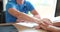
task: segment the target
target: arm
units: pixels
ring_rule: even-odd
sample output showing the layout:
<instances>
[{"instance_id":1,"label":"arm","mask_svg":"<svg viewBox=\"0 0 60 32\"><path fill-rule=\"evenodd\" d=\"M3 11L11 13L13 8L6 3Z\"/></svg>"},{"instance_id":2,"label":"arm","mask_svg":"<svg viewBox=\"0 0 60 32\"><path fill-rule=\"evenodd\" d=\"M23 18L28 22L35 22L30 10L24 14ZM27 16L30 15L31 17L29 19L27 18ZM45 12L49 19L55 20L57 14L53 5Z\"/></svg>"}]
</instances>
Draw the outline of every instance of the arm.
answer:
<instances>
[{"instance_id":1,"label":"arm","mask_svg":"<svg viewBox=\"0 0 60 32\"><path fill-rule=\"evenodd\" d=\"M27 2L27 7L28 11L30 11L33 15L35 17L40 19L40 17L38 13L34 7L30 2Z\"/></svg>"},{"instance_id":2,"label":"arm","mask_svg":"<svg viewBox=\"0 0 60 32\"><path fill-rule=\"evenodd\" d=\"M44 18L46 19L43 19L41 20L47 23L41 23L40 25L42 29L47 30L53 32L60 32L60 27L58 27L51 25L45 24L52 21L49 21L51 20Z\"/></svg>"},{"instance_id":3,"label":"arm","mask_svg":"<svg viewBox=\"0 0 60 32\"><path fill-rule=\"evenodd\" d=\"M31 13L33 14L33 16L40 19L40 15L38 13L34 8Z\"/></svg>"},{"instance_id":4,"label":"arm","mask_svg":"<svg viewBox=\"0 0 60 32\"><path fill-rule=\"evenodd\" d=\"M8 4L7 2L6 10L7 8L7 12L18 19L20 19L20 18L26 21L37 21L39 20L33 17L28 16L27 14L23 13L16 9L16 5L15 7L16 4L9 2ZM30 8L29 10L31 10ZM29 8L29 5L28 6ZM32 8L32 10L33 10L33 9Z\"/></svg>"},{"instance_id":5,"label":"arm","mask_svg":"<svg viewBox=\"0 0 60 32\"><path fill-rule=\"evenodd\" d=\"M19 10L17 10L13 8L9 8L8 11L10 14L19 19L20 18L26 21L36 21L38 20L34 18L29 16L28 15L18 11Z\"/></svg>"},{"instance_id":6,"label":"arm","mask_svg":"<svg viewBox=\"0 0 60 32\"><path fill-rule=\"evenodd\" d=\"M55 23L52 24L55 26L60 27L60 22L58 21Z\"/></svg>"},{"instance_id":7,"label":"arm","mask_svg":"<svg viewBox=\"0 0 60 32\"><path fill-rule=\"evenodd\" d=\"M59 27L60 27L60 16L58 16L57 18L56 16L56 21L53 21L53 25Z\"/></svg>"},{"instance_id":8,"label":"arm","mask_svg":"<svg viewBox=\"0 0 60 32\"><path fill-rule=\"evenodd\" d=\"M39 14L38 13L34 8L31 13L33 14L33 16L39 19L41 19ZM38 26L36 26L33 28L39 29L40 28L39 24Z\"/></svg>"},{"instance_id":9,"label":"arm","mask_svg":"<svg viewBox=\"0 0 60 32\"><path fill-rule=\"evenodd\" d=\"M60 32L60 27L50 26L49 26L48 30L52 32Z\"/></svg>"},{"instance_id":10,"label":"arm","mask_svg":"<svg viewBox=\"0 0 60 32\"><path fill-rule=\"evenodd\" d=\"M30 11L33 15L33 16L40 19L40 17L36 10L35 10L33 6L30 2L26 2L27 5L26 6L29 12ZM18 22L22 21L18 19L17 19ZM23 19L22 18L22 20L23 20ZM30 20L30 22L31 22L31 21Z\"/></svg>"}]
</instances>

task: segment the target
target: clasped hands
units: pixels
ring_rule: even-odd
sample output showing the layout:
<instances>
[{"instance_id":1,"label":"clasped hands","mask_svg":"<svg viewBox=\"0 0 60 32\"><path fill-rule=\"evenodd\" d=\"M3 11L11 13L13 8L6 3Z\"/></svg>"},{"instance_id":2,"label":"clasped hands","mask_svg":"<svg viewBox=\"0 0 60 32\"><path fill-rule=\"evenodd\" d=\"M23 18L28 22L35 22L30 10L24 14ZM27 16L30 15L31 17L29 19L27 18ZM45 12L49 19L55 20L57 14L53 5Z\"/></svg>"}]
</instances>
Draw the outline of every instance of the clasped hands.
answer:
<instances>
[{"instance_id":1,"label":"clasped hands","mask_svg":"<svg viewBox=\"0 0 60 32\"><path fill-rule=\"evenodd\" d=\"M38 20L40 21L33 21L39 25L34 27L34 28L38 29L43 28L41 29L47 30L49 26L49 25L53 25L51 21L49 19L45 18L42 19ZM18 19L17 18L17 22L21 22L19 21L24 22L24 20Z\"/></svg>"}]
</instances>

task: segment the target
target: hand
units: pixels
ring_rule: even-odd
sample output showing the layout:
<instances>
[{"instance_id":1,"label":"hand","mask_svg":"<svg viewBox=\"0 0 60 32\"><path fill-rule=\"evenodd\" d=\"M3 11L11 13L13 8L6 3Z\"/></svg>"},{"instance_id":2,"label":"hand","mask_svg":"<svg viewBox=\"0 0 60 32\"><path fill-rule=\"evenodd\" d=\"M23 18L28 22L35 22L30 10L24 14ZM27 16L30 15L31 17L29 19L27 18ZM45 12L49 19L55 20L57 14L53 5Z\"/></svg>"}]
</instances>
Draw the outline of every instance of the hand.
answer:
<instances>
[{"instance_id":1,"label":"hand","mask_svg":"<svg viewBox=\"0 0 60 32\"><path fill-rule=\"evenodd\" d=\"M40 29L42 25L43 26L45 27L42 27L44 30L46 25L47 28L48 25L52 25L52 23L49 19L45 18L41 19L43 20L36 21L37 24L40 24L34 28Z\"/></svg>"},{"instance_id":2,"label":"hand","mask_svg":"<svg viewBox=\"0 0 60 32\"><path fill-rule=\"evenodd\" d=\"M53 24L52 21L46 18L44 18L41 20L43 25L44 22L44 24L51 25Z\"/></svg>"},{"instance_id":3,"label":"hand","mask_svg":"<svg viewBox=\"0 0 60 32\"><path fill-rule=\"evenodd\" d=\"M40 23L40 27L45 30L49 29L47 27L50 25L52 25L52 23L49 19L45 18L41 20L43 21Z\"/></svg>"}]
</instances>

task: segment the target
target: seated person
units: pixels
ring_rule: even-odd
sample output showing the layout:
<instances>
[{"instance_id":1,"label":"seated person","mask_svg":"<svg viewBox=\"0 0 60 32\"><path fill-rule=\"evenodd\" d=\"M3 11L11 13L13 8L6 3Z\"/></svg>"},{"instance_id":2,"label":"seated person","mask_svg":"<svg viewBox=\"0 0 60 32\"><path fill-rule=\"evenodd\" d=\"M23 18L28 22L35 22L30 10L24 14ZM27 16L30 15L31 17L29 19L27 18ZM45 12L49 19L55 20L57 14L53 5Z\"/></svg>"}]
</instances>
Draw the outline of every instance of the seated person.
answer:
<instances>
[{"instance_id":1,"label":"seated person","mask_svg":"<svg viewBox=\"0 0 60 32\"><path fill-rule=\"evenodd\" d=\"M34 19L26 15L26 14L28 14L28 11L30 11L34 15L34 17L40 18L39 15L31 4L30 2L24 0L11 0L7 3L7 5L6 5L6 23L12 23L13 22L13 23L16 22L16 21L18 19L18 20L21 20L21 19L25 21L35 21L35 22L40 24L41 28L45 29L46 27L45 26L48 26L48 25L46 25L43 23L41 24L42 21L39 22L39 20L36 19ZM44 27L41 25L44 24L45 25ZM50 21L48 21L49 23L48 24L50 24ZM52 23L51 26L53 26ZM17 21L18 23L19 21ZM25 14L25 13L27 13ZM44 21L43 22L44 22ZM47 23L46 23L47 24Z\"/></svg>"},{"instance_id":2,"label":"seated person","mask_svg":"<svg viewBox=\"0 0 60 32\"><path fill-rule=\"evenodd\" d=\"M34 20L30 18L26 15L24 14L28 14L28 10L29 11L33 14L34 17L39 18L40 18L39 14L37 12L30 2L29 2L25 0L9 0L6 6L6 23L9 23L20 22L20 20L30 21L34 21Z\"/></svg>"}]
</instances>

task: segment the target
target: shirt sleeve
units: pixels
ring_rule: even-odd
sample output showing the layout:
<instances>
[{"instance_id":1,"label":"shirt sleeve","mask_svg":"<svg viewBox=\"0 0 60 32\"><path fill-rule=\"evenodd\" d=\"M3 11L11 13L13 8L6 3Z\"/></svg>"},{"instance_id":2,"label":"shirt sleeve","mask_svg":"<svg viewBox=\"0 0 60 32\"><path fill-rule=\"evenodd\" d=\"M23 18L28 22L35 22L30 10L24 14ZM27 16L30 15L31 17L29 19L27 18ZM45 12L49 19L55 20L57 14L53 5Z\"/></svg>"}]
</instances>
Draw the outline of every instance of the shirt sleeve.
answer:
<instances>
[{"instance_id":1,"label":"shirt sleeve","mask_svg":"<svg viewBox=\"0 0 60 32\"><path fill-rule=\"evenodd\" d=\"M27 4L28 6L28 10L31 11L35 8L34 7L30 2L26 2L29 4Z\"/></svg>"},{"instance_id":2,"label":"shirt sleeve","mask_svg":"<svg viewBox=\"0 0 60 32\"><path fill-rule=\"evenodd\" d=\"M9 3L11 2L7 3L6 8L7 11L9 8L16 8L14 3Z\"/></svg>"},{"instance_id":3,"label":"shirt sleeve","mask_svg":"<svg viewBox=\"0 0 60 32\"><path fill-rule=\"evenodd\" d=\"M8 13L8 9L11 8L16 8L16 5L15 4L10 2L11 3L8 2L6 6L6 16L5 14L6 18L6 22L8 23L12 22L16 22L16 17L15 17Z\"/></svg>"}]
</instances>

